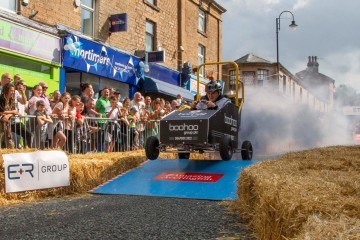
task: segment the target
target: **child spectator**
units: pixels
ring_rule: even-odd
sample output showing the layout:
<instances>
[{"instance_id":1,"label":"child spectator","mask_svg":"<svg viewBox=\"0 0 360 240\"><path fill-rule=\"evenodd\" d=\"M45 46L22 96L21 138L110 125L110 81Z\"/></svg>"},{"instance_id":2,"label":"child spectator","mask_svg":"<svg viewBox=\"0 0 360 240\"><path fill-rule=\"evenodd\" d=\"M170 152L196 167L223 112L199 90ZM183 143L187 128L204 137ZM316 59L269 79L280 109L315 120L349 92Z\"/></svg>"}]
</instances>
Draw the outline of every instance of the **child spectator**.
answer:
<instances>
[{"instance_id":1,"label":"child spectator","mask_svg":"<svg viewBox=\"0 0 360 240\"><path fill-rule=\"evenodd\" d=\"M136 145L138 141L139 135L138 130L137 132L136 127L138 120L136 116L137 114L137 108L134 106L130 108L129 114L127 118L128 118L130 130L130 150L134 150L138 147Z\"/></svg>"},{"instance_id":2,"label":"child spectator","mask_svg":"<svg viewBox=\"0 0 360 240\"><path fill-rule=\"evenodd\" d=\"M92 131L92 128L81 113L83 112L84 108L84 104L85 103L81 102L76 106L75 125L75 132L76 148L78 153L80 153L85 154L88 150L88 143L90 139L90 135Z\"/></svg>"},{"instance_id":3,"label":"child spectator","mask_svg":"<svg viewBox=\"0 0 360 240\"><path fill-rule=\"evenodd\" d=\"M105 152L112 152L114 148L115 144L115 140L117 139L117 134L120 126L119 125L116 120L120 119L119 118L120 112L118 105L118 101L117 98L113 95L109 98L110 102L110 106L106 107L105 111L106 113L106 117L111 119L107 124L105 132L105 141L106 145Z\"/></svg>"},{"instance_id":4,"label":"child spectator","mask_svg":"<svg viewBox=\"0 0 360 240\"><path fill-rule=\"evenodd\" d=\"M51 118L46 112L46 105L44 101L40 100L36 102L36 110L34 113L35 117L36 115L35 130L35 137L34 141L35 145L35 148L42 149L44 149L47 136L47 132L48 124L54 123L53 122Z\"/></svg>"}]
</instances>

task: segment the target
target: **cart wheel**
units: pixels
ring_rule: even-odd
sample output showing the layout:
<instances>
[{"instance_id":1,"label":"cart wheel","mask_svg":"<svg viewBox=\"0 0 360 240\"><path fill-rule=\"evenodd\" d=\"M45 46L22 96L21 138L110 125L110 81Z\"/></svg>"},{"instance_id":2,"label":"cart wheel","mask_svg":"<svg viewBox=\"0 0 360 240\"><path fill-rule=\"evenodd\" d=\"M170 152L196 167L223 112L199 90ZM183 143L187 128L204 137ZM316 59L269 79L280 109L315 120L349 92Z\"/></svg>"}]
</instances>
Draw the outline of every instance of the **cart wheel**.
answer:
<instances>
[{"instance_id":1,"label":"cart wheel","mask_svg":"<svg viewBox=\"0 0 360 240\"><path fill-rule=\"evenodd\" d=\"M219 149L220 155L223 161L224 160L230 160L232 158L233 152L233 148L231 140L232 139L228 136L226 135L220 140L219 145Z\"/></svg>"},{"instance_id":2,"label":"cart wheel","mask_svg":"<svg viewBox=\"0 0 360 240\"><path fill-rule=\"evenodd\" d=\"M241 151L241 155L243 160L251 160L253 155L253 150L251 142L246 140L242 144Z\"/></svg>"},{"instance_id":3,"label":"cart wheel","mask_svg":"<svg viewBox=\"0 0 360 240\"><path fill-rule=\"evenodd\" d=\"M181 159L189 159L190 157L190 153L178 153L178 158Z\"/></svg>"},{"instance_id":4,"label":"cart wheel","mask_svg":"<svg viewBox=\"0 0 360 240\"><path fill-rule=\"evenodd\" d=\"M158 138L154 136L149 136L146 141L145 148L146 157L150 160L154 160L158 158L160 151L158 147L159 147L159 140Z\"/></svg>"}]
</instances>

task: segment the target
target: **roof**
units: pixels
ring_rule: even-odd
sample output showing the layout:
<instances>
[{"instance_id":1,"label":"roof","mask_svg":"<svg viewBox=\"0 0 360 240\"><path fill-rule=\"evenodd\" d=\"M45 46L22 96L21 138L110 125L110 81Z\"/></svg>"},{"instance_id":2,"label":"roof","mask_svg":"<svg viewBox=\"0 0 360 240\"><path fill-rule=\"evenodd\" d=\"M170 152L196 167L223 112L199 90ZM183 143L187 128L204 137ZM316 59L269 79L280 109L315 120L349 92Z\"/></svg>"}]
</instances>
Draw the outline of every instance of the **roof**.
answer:
<instances>
[{"instance_id":1,"label":"roof","mask_svg":"<svg viewBox=\"0 0 360 240\"><path fill-rule=\"evenodd\" d=\"M239 64L246 63L264 63L271 64L273 63L269 61L263 58L262 58L250 53L251 54L248 54L234 61Z\"/></svg>"}]
</instances>

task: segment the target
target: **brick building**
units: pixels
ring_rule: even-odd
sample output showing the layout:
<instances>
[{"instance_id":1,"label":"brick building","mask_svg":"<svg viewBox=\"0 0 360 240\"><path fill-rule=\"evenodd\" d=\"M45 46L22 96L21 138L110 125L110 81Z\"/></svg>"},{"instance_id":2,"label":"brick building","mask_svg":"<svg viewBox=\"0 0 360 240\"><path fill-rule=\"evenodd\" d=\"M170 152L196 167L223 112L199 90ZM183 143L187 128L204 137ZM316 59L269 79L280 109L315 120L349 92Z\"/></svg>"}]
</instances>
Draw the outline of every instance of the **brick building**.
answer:
<instances>
[{"instance_id":1,"label":"brick building","mask_svg":"<svg viewBox=\"0 0 360 240\"><path fill-rule=\"evenodd\" d=\"M162 82L179 86L181 83L179 71L182 67L184 62L190 62L193 67L204 62L221 61L222 31L222 15L226 10L213 0L168 0L164 1L152 0L60 0L54 1L32 0L27 1L19 0L5 0L0 2L0 28L7 29L17 29L23 39L30 37L36 44L36 37L41 38L42 46L48 48L46 57L29 53L30 42L22 43L13 38L5 39L8 45L23 44L25 48L0 45L0 56L11 60L1 60L0 72L21 73L30 84L34 84L39 80L46 81L52 89L59 88L73 92L78 91L79 82L91 82L96 90L106 86L121 89L124 97L139 89L137 85L138 80L131 79L133 73L138 71L141 56L134 53L140 50L153 51L164 50L165 62L150 66L150 71L144 75L156 79L156 83L160 89ZM62 49L67 44L70 48L73 41L84 48L88 47L88 56L92 56L92 62L86 61L82 65L87 66L80 68L80 63L71 65L66 53L69 49ZM118 14L124 14L120 23L127 27L126 31L110 33L109 29L111 22L108 17ZM99 57L112 51L116 59L120 54L121 63L103 66L93 61ZM46 46L45 42L49 37L54 43L50 46ZM30 62L34 66L24 69L25 63ZM97 48L102 49L94 58L91 54L95 53ZM100 73L101 68L108 68L108 72ZM57 58L51 58L51 47ZM214 70L221 77L221 68ZM42 50L40 44L36 51ZM17 64L18 58L23 59Z\"/></svg>"}]
</instances>

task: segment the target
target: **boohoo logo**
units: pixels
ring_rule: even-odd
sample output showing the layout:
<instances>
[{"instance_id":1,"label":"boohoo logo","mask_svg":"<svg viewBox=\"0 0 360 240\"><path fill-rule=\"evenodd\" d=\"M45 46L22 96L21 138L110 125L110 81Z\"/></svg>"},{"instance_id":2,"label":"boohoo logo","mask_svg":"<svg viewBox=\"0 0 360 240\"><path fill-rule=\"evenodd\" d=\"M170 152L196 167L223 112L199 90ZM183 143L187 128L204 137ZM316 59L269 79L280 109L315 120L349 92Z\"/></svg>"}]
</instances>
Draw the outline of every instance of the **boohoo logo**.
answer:
<instances>
[{"instance_id":1,"label":"boohoo logo","mask_svg":"<svg viewBox=\"0 0 360 240\"><path fill-rule=\"evenodd\" d=\"M185 124L179 125L175 125L169 124L169 130L172 131L197 131L198 129L198 125L188 125L184 123Z\"/></svg>"},{"instance_id":2,"label":"boohoo logo","mask_svg":"<svg viewBox=\"0 0 360 240\"><path fill-rule=\"evenodd\" d=\"M227 117L225 114L224 120L225 124L226 124L236 127L237 125L237 120L232 118L232 115L231 117Z\"/></svg>"}]
</instances>

